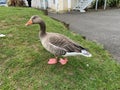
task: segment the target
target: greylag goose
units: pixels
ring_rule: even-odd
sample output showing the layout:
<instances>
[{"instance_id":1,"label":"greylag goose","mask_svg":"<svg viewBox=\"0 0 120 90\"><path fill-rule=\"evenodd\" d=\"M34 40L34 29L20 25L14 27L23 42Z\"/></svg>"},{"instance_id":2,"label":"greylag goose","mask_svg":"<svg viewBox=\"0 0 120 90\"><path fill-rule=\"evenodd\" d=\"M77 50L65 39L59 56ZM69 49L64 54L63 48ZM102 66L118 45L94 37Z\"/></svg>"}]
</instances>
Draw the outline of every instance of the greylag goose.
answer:
<instances>
[{"instance_id":1,"label":"greylag goose","mask_svg":"<svg viewBox=\"0 0 120 90\"><path fill-rule=\"evenodd\" d=\"M53 58L49 59L48 64L56 64L58 59L57 57L60 56L64 56L64 58L60 58L59 62L63 65L67 63L68 59L65 57L69 56L82 55L87 57L91 57L92 55L83 47L71 40L67 37L61 34L57 33L46 32L46 27L45 23L38 15L34 15L34 17L33 15L25 25L27 26L33 24L39 24L40 26L40 28L39 37L42 44L45 49L54 55L55 55L55 58Z\"/></svg>"}]
</instances>

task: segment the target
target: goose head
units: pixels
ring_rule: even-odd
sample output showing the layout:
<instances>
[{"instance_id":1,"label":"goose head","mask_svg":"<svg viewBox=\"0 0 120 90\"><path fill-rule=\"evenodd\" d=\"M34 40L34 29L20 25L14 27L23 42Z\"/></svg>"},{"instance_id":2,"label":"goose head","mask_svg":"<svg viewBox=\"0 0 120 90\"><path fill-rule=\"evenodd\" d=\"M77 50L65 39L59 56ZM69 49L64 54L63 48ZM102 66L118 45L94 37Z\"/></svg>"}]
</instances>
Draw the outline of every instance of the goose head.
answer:
<instances>
[{"instance_id":1,"label":"goose head","mask_svg":"<svg viewBox=\"0 0 120 90\"><path fill-rule=\"evenodd\" d=\"M32 24L39 24L44 21L37 15L34 15L34 17L33 15L25 25L28 26Z\"/></svg>"},{"instance_id":2,"label":"goose head","mask_svg":"<svg viewBox=\"0 0 120 90\"><path fill-rule=\"evenodd\" d=\"M34 17L33 15L25 25L28 26L34 24L39 24L40 26L40 36L44 36L46 33L46 26L44 22L38 15L34 15Z\"/></svg>"}]
</instances>

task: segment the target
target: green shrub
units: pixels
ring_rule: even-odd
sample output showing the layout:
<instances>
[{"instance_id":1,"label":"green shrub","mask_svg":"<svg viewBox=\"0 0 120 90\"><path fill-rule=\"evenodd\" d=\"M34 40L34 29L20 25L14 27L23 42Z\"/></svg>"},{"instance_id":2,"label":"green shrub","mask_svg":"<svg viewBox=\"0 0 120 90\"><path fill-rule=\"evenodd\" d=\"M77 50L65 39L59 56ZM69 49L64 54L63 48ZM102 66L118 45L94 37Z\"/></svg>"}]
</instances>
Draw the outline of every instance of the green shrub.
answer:
<instances>
[{"instance_id":1,"label":"green shrub","mask_svg":"<svg viewBox=\"0 0 120 90\"><path fill-rule=\"evenodd\" d=\"M110 0L106 3L108 3L109 7L120 7L120 0Z\"/></svg>"},{"instance_id":2,"label":"green shrub","mask_svg":"<svg viewBox=\"0 0 120 90\"><path fill-rule=\"evenodd\" d=\"M120 0L107 0L107 7L118 7L119 9L120 5ZM98 0L98 8L103 8L105 0ZM96 4L96 0L94 0L92 4L92 8L95 8Z\"/></svg>"}]
</instances>

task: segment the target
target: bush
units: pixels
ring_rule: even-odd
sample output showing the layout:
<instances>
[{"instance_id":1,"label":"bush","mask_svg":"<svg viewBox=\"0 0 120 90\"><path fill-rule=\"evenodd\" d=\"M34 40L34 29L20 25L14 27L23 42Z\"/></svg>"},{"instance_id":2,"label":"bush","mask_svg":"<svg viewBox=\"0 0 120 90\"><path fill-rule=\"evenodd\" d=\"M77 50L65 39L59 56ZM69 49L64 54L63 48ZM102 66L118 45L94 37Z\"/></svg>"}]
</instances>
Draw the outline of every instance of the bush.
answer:
<instances>
[{"instance_id":1,"label":"bush","mask_svg":"<svg viewBox=\"0 0 120 90\"><path fill-rule=\"evenodd\" d=\"M120 0L110 0L108 1L109 7L120 7Z\"/></svg>"},{"instance_id":2,"label":"bush","mask_svg":"<svg viewBox=\"0 0 120 90\"><path fill-rule=\"evenodd\" d=\"M120 7L120 0L107 0L107 7ZM98 0L98 8L103 8L104 4L104 1L106 0ZM94 0L92 4L92 8L95 8L96 4L96 0Z\"/></svg>"},{"instance_id":3,"label":"bush","mask_svg":"<svg viewBox=\"0 0 120 90\"><path fill-rule=\"evenodd\" d=\"M8 6L25 6L25 2L22 0L8 0Z\"/></svg>"}]
</instances>

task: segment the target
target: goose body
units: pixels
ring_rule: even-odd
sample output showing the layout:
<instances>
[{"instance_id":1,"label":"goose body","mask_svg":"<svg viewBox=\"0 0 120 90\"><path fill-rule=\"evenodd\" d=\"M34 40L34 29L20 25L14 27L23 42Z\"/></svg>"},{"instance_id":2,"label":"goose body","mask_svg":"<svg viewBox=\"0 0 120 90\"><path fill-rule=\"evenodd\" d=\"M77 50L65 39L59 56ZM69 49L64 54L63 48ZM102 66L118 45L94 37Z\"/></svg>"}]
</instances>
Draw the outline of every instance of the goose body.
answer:
<instances>
[{"instance_id":1,"label":"goose body","mask_svg":"<svg viewBox=\"0 0 120 90\"><path fill-rule=\"evenodd\" d=\"M36 16L32 16L28 22L27 21L26 26L33 24L39 24L41 29L39 33L39 37L42 44L45 49L56 56L56 57L59 56L65 56L63 57L69 56L82 55L87 57L91 57L92 56L85 48L78 44L73 41L67 37L63 35L58 33L46 32L46 26L44 22L39 16L35 15ZM61 62L62 60L64 61L66 60L63 60L62 58ZM52 58L51 61L53 60Z\"/></svg>"},{"instance_id":2,"label":"goose body","mask_svg":"<svg viewBox=\"0 0 120 90\"><path fill-rule=\"evenodd\" d=\"M44 37L40 37L41 42L44 48L51 53L58 56L69 56L82 55L87 57L91 57L91 54L90 53L86 51L86 49L82 47L78 44L74 42L65 36L57 33L47 33Z\"/></svg>"}]
</instances>

